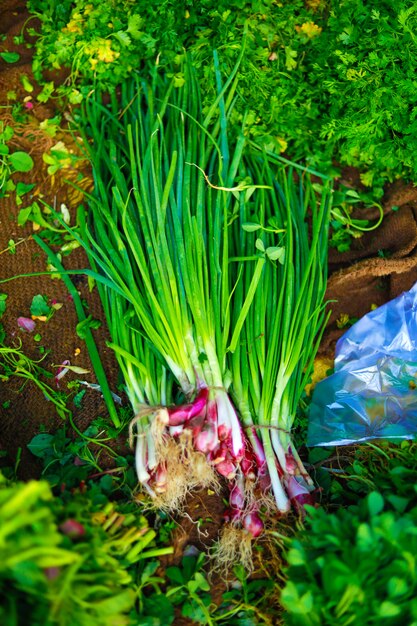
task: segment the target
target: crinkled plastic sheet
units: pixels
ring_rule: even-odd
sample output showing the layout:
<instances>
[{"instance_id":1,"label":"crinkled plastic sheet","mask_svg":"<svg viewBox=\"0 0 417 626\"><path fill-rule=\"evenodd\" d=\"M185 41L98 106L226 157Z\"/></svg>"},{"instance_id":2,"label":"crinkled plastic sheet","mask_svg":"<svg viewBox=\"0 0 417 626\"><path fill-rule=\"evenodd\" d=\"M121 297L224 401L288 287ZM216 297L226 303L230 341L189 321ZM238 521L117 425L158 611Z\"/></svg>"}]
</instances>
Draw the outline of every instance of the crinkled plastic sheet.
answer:
<instances>
[{"instance_id":1,"label":"crinkled plastic sheet","mask_svg":"<svg viewBox=\"0 0 417 626\"><path fill-rule=\"evenodd\" d=\"M408 439L417 436L417 282L411 290L366 315L347 331L336 345L335 370L333 374L316 385L310 409L307 445L312 446L341 445L376 439Z\"/></svg>"}]
</instances>

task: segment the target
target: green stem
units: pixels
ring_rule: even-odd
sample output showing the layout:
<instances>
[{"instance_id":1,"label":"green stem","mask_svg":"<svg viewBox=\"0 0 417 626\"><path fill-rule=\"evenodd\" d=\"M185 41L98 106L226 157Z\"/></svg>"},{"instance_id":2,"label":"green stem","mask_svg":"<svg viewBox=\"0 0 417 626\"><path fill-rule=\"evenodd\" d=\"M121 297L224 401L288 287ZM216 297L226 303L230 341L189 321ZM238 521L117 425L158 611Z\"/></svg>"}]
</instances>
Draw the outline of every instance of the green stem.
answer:
<instances>
[{"instance_id":1,"label":"green stem","mask_svg":"<svg viewBox=\"0 0 417 626\"><path fill-rule=\"evenodd\" d=\"M120 428L121 424L114 402L104 369L93 337L90 329L86 326L85 331L85 340L92 363L94 371L109 413L109 416L116 428ZM62 279L73 299L79 321L82 322L87 319L84 310L81 300L77 290L67 274L62 273ZM52 265L59 271L65 272L65 269L57 256L36 233L33 237L36 242L47 255Z\"/></svg>"}]
</instances>

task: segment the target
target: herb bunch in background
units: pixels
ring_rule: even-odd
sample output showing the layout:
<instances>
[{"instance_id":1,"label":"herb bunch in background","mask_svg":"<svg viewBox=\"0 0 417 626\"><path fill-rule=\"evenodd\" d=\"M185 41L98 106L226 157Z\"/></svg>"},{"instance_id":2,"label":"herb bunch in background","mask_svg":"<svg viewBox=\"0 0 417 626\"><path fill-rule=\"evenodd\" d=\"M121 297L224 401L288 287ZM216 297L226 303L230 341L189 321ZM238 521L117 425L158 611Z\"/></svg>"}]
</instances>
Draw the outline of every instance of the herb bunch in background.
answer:
<instances>
[{"instance_id":1,"label":"herb bunch in background","mask_svg":"<svg viewBox=\"0 0 417 626\"><path fill-rule=\"evenodd\" d=\"M39 100L46 101L55 89L54 81L46 81L43 76L44 70L65 68L68 74L66 82L57 88L59 93L66 96L72 104L81 102L94 84L103 90L110 90L125 79L134 71L140 70L147 59L154 58L162 51L169 60L173 57L184 36L184 10L178 15L178 3L166 0L157 4L124 0L120 2L95 0L69 0L59 1L49 0L47 8L42 0L29 0L28 8L41 22L41 31L29 27L29 33L39 36L37 40L33 68L36 79L44 85Z\"/></svg>"},{"instance_id":2,"label":"herb bunch in background","mask_svg":"<svg viewBox=\"0 0 417 626\"><path fill-rule=\"evenodd\" d=\"M156 5L140 1L119 3L82 0L44 3L39 0L30 0L29 8L41 21L34 62L35 75L41 80L43 70L65 68L69 71L68 82L57 91L78 103L94 84L104 90L120 82L133 71L141 71L145 59L157 59L160 64L171 62L185 48L192 51L208 104L214 99L212 48L220 50L224 74L230 74L245 38L245 52L240 68L239 91L241 102L237 103L232 120L239 126L245 111L252 137L275 152L286 152L292 160L305 160L325 173L338 173L332 164L358 166L364 187L373 187L373 197L381 197L383 184L398 177L416 180L415 97L416 44L413 37L417 18L415 8L409 0L363 2L359 0L292 0L283 4L270 0L218 2L207 0L198 3L187 0L165 1ZM47 99L54 89L53 82L46 82L40 99ZM185 81L179 65L174 75L178 85Z\"/></svg>"}]
</instances>

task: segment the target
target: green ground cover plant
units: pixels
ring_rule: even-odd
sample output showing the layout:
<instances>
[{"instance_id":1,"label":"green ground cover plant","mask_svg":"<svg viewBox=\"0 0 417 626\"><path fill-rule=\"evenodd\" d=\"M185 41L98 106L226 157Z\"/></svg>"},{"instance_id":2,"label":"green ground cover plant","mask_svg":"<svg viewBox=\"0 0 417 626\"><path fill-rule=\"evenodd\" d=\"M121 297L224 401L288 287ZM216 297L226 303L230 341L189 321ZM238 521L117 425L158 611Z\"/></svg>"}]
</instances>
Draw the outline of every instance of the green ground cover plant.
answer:
<instances>
[{"instance_id":1,"label":"green ground cover plant","mask_svg":"<svg viewBox=\"0 0 417 626\"><path fill-rule=\"evenodd\" d=\"M283 589L281 599L285 609L284 623L290 626L347 626L351 624L399 626L406 624L410 626L417 624L417 569L415 557L417 546L417 510L415 506L404 514L386 507L384 497L375 490L358 504L347 509L339 508L335 513L329 514L323 509L309 509L305 527L289 544L287 573L288 581Z\"/></svg>"},{"instance_id":2,"label":"green ground cover plant","mask_svg":"<svg viewBox=\"0 0 417 626\"><path fill-rule=\"evenodd\" d=\"M321 449L317 448L310 451L309 459L315 468L313 474L324 491L324 498L330 509L349 503L354 504L360 498L364 497L372 491L379 491L385 497L385 508L391 507L400 513L405 511L417 504L417 444L413 441L406 440L400 443L396 444L381 441L376 444L370 443L346 451L342 448Z\"/></svg>"}]
</instances>

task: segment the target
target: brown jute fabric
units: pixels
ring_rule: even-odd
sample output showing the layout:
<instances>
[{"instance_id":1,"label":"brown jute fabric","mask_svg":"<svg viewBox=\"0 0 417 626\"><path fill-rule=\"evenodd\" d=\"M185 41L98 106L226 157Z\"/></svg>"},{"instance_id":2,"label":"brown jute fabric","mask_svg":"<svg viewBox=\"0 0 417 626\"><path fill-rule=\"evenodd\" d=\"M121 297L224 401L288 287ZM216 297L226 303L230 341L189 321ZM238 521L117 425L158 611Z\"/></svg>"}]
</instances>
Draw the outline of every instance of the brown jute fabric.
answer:
<instances>
[{"instance_id":1,"label":"brown jute fabric","mask_svg":"<svg viewBox=\"0 0 417 626\"><path fill-rule=\"evenodd\" d=\"M372 305L380 305L412 286L417 279L417 189L399 181L387 189L383 202L385 217L383 224L376 232L368 233L354 242L351 251L341 254L331 249L329 257L329 280L327 296L331 302L332 314L322 342L321 352L331 355L337 338L342 334L336 323L342 312L352 317L360 317L371 309ZM77 318L73 304L62 281L42 276L34 278L22 278L0 285L0 292L8 293L7 310L2 320L7 333L6 344L15 345L21 340L25 354L33 358L39 358L39 344L51 350L43 362L45 368L53 371L53 366L69 358L72 364L89 369L91 373L83 376L87 381L96 382L84 343L76 335ZM40 104L35 100L38 92L31 70L31 50L13 43L13 36L20 33L28 17L24 0L3 0L0 6L0 28L7 36L3 49L20 52L21 58L17 64L9 65L0 60L0 105L6 105L8 90L16 91L18 103L28 96L21 83L20 76L26 74L35 87L32 97L34 107L30 113L30 121L19 129L13 141L13 149L22 149L30 152L35 162L35 169L27 175L14 176L16 180L36 183L37 194L42 194L43 200L58 207L63 201L74 215L80 199L61 181L73 174L68 169L53 180L47 173L41 155L51 147L51 138L39 130L39 122L54 115L53 105ZM36 460L26 449L26 445L42 425L51 433L62 424L53 407L32 383L26 384L22 393L18 393L23 381L11 376L10 381L0 381L0 449L9 451L9 462L14 460L18 447L22 448L21 476L25 478L36 474ZM0 199L0 280L26 273L46 271L46 257L31 238L33 226L17 227L16 220L19 209L11 193L8 198ZM43 337L39 343L33 341L33 335L18 330L17 317L30 315L29 308L33 296L39 292L64 304L46 325L38 321L36 331ZM87 391L81 409L74 409L74 420L82 431L97 415L105 415L106 411L99 392ZM113 390L117 384L117 368L113 354L106 346L107 333L104 325L94 333L103 362ZM81 295L88 303L88 313L104 322L97 291L89 292L86 279L80 273L74 280ZM67 269L86 267L86 258L80 248L63 259ZM18 245L15 254L4 252L10 239L25 241ZM346 168L342 178L357 182L357 173ZM0 116L5 123L10 122L10 109L2 108ZM378 212L371 208L363 217L375 218ZM62 389L66 390L66 382L78 376L69 374L62 382ZM70 146L70 137L64 133L59 138ZM34 199L27 194L24 205ZM77 347L82 351L75 357ZM392 206L400 208L392 212Z\"/></svg>"},{"instance_id":2,"label":"brown jute fabric","mask_svg":"<svg viewBox=\"0 0 417 626\"><path fill-rule=\"evenodd\" d=\"M19 209L40 198L58 209L65 202L73 217L82 198L64 183L63 179L75 179L80 172L74 168L68 168L54 177L49 176L41 155L60 139L71 151L74 147L70 134L64 132L53 139L39 128L39 121L53 117L56 112L52 106L36 102L37 87L31 71L31 50L13 43L13 36L20 33L28 17L24 0L8 0L0 5L0 26L7 36L3 49L20 52L21 57L17 64L9 65L0 60L0 105L8 105L7 92L13 89L17 95L17 101L22 103L29 94L23 88L20 78L25 73L35 88L31 94L34 107L30 112L28 122L20 126L12 121L10 108L0 108L0 119L16 128L16 134L12 141L11 150L24 150L30 153L35 163L34 169L27 174L15 174L13 180L36 184L35 188L23 198L23 204L18 208L13 192L8 197L0 199L0 280L29 273L44 272L47 267L46 257L31 237L33 233L32 225L18 226L16 222ZM50 372L57 372L55 367L68 358L71 363L89 370L90 374L76 375L69 372L59 385L66 392L66 383L77 378L97 383L84 342L76 334L77 318L74 305L62 280L52 280L47 276L20 278L0 285L0 292L8 294L6 313L1 320L6 330L6 345L17 346L22 342L22 351L33 359L40 359L39 345L51 351L41 363ZM8 462L14 462L18 448L22 448L21 477L26 478L36 474L36 460L26 449L26 445L42 426L50 433L63 425L51 402L47 401L34 384L13 376L7 381L0 381L0 449L8 451ZM89 292L86 278L81 274L72 278L80 294L88 305L87 314L103 321L102 327L93 332L112 389L116 391L118 379L117 365L112 351L105 346L108 336L97 291ZM35 333L26 333L18 328L17 321L18 316L30 317L30 304L35 294L43 294L63 305L47 323L37 322ZM99 392L87 389L80 410L70 403L76 425L83 431L96 416L106 416L106 408ZM87 260L82 250L78 249L62 259L66 269L87 268ZM6 250L10 239L19 242L14 255ZM42 336L40 343L33 340L37 332ZM89 176L88 167L84 164L87 183ZM50 386L57 388L52 378ZM76 349L82 350L76 357Z\"/></svg>"},{"instance_id":3,"label":"brown jute fabric","mask_svg":"<svg viewBox=\"0 0 417 626\"><path fill-rule=\"evenodd\" d=\"M385 216L382 224L376 231L372 231L355 241L351 250L343 254L331 250L329 256L329 265L330 275L328 283L327 295L332 313L319 351L328 355L332 354L337 339L343 334L344 330L337 327L337 321L343 313L352 318L358 318L370 311L373 305L381 305L408 289L417 281L417 189L412 185L398 182L387 189L383 202ZM399 208L393 212L392 206Z\"/></svg>"}]
</instances>

